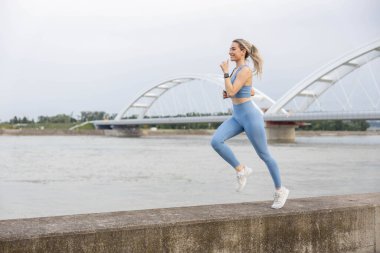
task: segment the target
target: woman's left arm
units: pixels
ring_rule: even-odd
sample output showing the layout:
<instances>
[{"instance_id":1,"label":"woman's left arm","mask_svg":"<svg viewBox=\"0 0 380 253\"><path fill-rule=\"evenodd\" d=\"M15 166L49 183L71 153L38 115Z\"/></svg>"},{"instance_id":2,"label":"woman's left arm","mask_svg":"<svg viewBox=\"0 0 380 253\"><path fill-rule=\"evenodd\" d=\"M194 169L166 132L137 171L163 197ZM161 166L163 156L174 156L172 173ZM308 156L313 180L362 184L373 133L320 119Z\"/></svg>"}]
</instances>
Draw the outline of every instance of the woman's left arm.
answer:
<instances>
[{"instance_id":1,"label":"woman's left arm","mask_svg":"<svg viewBox=\"0 0 380 253\"><path fill-rule=\"evenodd\" d=\"M250 72L249 68L245 67L243 67L237 75L233 85L232 85L230 77L229 78L225 78L225 86L227 94L230 97L234 96L243 86L246 82L250 76L251 73ZM228 73L229 72L228 65L228 60L219 65L224 73Z\"/></svg>"}]
</instances>

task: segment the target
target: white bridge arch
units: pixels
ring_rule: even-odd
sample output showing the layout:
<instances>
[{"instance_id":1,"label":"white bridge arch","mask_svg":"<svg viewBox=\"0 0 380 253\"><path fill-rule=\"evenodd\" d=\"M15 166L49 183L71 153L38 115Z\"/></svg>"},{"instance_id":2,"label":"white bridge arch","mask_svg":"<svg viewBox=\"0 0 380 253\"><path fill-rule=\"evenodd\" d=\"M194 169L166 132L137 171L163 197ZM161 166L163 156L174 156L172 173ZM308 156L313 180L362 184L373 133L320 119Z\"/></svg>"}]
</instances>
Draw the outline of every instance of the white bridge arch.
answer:
<instances>
[{"instance_id":1,"label":"white bridge arch","mask_svg":"<svg viewBox=\"0 0 380 253\"><path fill-rule=\"evenodd\" d=\"M353 51L338 59L325 65L301 81L292 88L279 99L267 110L266 115L268 116L284 114L288 114L284 107L298 97L307 98L300 108L300 113L304 112L326 91L334 85L334 84L353 71L370 62L380 56L380 40L377 40L358 49Z\"/></svg>"},{"instance_id":2,"label":"white bridge arch","mask_svg":"<svg viewBox=\"0 0 380 253\"><path fill-rule=\"evenodd\" d=\"M222 90L224 89L224 79L221 75L206 74L202 75L196 74L177 76L158 83L141 94L130 104L121 110L117 115L114 120L116 121L124 119L128 113L129 110L134 109L138 109L139 113L138 114L137 119L143 119L149 110L161 96L171 89L179 85L187 83L195 80L204 81L207 83L215 85ZM255 93L253 98L256 103L257 101L259 108L261 103L265 102L270 105L268 107L272 106L275 102L275 101L261 91L254 87Z\"/></svg>"},{"instance_id":3,"label":"white bridge arch","mask_svg":"<svg viewBox=\"0 0 380 253\"><path fill-rule=\"evenodd\" d=\"M376 97L377 101L375 108L371 102L372 110L351 111L344 108L344 111L323 111L323 110L308 112L308 108L317 101L319 104L319 97L340 80L355 70L372 61L380 56L380 39L347 54L341 58L325 65L307 77L292 88L276 102L268 96L256 88L255 88L254 104L264 110L264 120L268 121L277 122L283 121L288 122L293 122L309 120L346 119L380 119L380 96ZM192 123L211 122L221 122L228 118L228 115L218 115L195 117L197 116L185 117L146 117L148 112L161 96L171 89L179 85L189 83L196 80L214 85L220 89L220 91L224 89L224 79L221 75L209 74L200 75L198 74L191 74L169 78L162 82L157 83L150 88L138 95L136 99L120 111L113 120L97 120L92 122L98 129L106 129L121 128L129 126L133 127L144 124ZM298 111L287 111L286 106L293 101L296 103L296 98L304 98L302 105ZM373 95L380 94L380 87L378 87L377 82L372 73L372 78L376 85L377 91ZM135 112L137 108L137 117L128 117L128 113ZM368 67L372 67L369 63Z\"/></svg>"}]
</instances>

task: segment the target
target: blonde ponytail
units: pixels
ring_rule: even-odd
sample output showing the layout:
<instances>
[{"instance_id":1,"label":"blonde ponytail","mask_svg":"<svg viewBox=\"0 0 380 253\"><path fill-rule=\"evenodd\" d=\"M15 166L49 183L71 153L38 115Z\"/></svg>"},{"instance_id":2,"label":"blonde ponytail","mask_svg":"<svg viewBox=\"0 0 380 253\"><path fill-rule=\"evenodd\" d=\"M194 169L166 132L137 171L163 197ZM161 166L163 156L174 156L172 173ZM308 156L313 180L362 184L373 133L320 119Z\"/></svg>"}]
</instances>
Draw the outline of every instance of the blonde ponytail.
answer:
<instances>
[{"instance_id":1,"label":"blonde ponytail","mask_svg":"<svg viewBox=\"0 0 380 253\"><path fill-rule=\"evenodd\" d=\"M263 61L259 52L258 53L258 49L251 43L243 39L236 39L232 41L238 43L241 50L245 49L246 51L245 58L246 60L249 56L252 60L254 65L254 69L253 74L256 74L260 79L262 75L262 71Z\"/></svg>"}]
</instances>

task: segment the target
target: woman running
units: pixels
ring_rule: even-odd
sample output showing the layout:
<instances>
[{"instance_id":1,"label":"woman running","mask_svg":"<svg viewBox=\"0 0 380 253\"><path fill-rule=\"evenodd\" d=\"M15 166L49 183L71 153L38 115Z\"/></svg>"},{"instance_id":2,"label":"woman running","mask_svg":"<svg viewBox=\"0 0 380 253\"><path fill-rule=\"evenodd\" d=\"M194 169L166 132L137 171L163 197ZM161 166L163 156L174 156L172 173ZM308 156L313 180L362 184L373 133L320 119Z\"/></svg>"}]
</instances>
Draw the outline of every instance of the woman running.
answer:
<instances>
[{"instance_id":1,"label":"woman running","mask_svg":"<svg viewBox=\"0 0 380 253\"><path fill-rule=\"evenodd\" d=\"M252 173L252 169L240 163L235 156L230 148L223 142L243 132L245 132L259 157L264 161L272 177L275 186L274 201L271 207L277 209L283 207L289 194L289 190L281 184L280 172L277 163L272 157L268 149L263 117L263 113L255 104L251 99L252 81L253 75L261 76L262 72L262 60L256 47L249 42L243 39L236 39L232 41L229 53L231 61L235 61L236 67L229 76L229 64L228 60L223 62L220 66L224 74L225 90L224 97L231 97L233 105L233 112L232 116L220 125L213 136L211 142L212 146L218 154L236 170L238 185L237 191L242 191L246 184L248 176ZM249 56L253 60L254 70L251 70L246 61Z\"/></svg>"}]
</instances>

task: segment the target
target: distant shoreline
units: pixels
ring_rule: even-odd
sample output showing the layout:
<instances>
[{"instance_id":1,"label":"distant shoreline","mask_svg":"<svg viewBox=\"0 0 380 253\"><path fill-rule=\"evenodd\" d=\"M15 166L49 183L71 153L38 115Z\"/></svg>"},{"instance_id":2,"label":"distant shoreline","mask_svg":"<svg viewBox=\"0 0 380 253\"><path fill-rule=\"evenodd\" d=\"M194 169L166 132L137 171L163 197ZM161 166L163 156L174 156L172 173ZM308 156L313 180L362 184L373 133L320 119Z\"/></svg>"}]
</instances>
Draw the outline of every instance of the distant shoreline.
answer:
<instances>
[{"instance_id":1,"label":"distant shoreline","mask_svg":"<svg viewBox=\"0 0 380 253\"><path fill-rule=\"evenodd\" d=\"M380 130L376 131L330 131L320 131L322 130L316 131L311 131L313 130L308 131L302 130L298 130L300 131L296 131L296 136L302 137L305 136L305 137L312 136L367 136L380 135Z\"/></svg>"},{"instance_id":2,"label":"distant shoreline","mask_svg":"<svg viewBox=\"0 0 380 253\"><path fill-rule=\"evenodd\" d=\"M41 129L0 129L0 135L5 136L50 136L48 135L57 136L65 136L86 135L105 136L107 135L104 130L71 130L49 129L39 130ZM181 135L212 135L215 130L203 129L159 129L154 131L147 129L142 129L142 136L158 136ZM302 137L319 136L365 136L380 135L380 130L376 131L314 131L296 130L296 136Z\"/></svg>"},{"instance_id":3,"label":"distant shoreline","mask_svg":"<svg viewBox=\"0 0 380 253\"><path fill-rule=\"evenodd\" d=\"M46 136L53 135L62 136L83 135L104 135L104 131L102 130L78 130L74 131L70 130L54 129L42 129L44 130L36 129L0 129L0 135L7 136Z\"/></svg>"}]
</instances>

